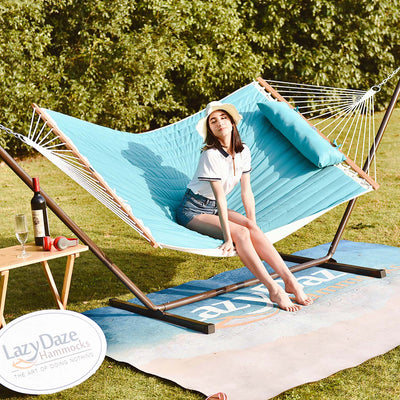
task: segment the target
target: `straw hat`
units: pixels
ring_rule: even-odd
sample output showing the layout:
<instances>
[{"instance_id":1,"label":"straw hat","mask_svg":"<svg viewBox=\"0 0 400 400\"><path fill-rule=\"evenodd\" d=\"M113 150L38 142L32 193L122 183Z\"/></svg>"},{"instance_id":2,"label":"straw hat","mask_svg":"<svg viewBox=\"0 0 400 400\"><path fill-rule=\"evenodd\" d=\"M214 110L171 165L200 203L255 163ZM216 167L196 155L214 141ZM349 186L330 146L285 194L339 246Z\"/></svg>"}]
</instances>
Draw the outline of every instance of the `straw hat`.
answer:
<instances>
[{"instance_id":1,"label":"straw hat","mask_svg":"<svg viewBox=\"0 0 400 400\"><path fill-rule=\"evenodd\" d=\"M226 103L222 103L218 101L214 101L209 103L206 107L205 112L206 115L197 123L196 128L198 132L205 142L207 135L207 119L214 111L221 110L225 111L231 115L236 125L239 123L243 116L239 114L235 106L231 104Z\"/></svg>"}]
</instances>

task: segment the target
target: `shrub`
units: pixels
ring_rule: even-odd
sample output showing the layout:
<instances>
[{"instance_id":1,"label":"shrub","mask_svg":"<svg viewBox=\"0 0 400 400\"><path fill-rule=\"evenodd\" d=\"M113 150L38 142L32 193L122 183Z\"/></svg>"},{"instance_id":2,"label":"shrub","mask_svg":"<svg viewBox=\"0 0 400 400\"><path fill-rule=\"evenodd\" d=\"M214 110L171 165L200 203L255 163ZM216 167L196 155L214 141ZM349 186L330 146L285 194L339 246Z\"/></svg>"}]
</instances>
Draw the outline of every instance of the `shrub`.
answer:
<instances>
[{"instance_id":1,"label":"shrub","mask_svg":"<svg viewBox=\"0 0 400 400\"><path fill-rule=\"evenodd\" d=\"M221 98L260 75L266 78L324 85L367 89L378 83L397 67L400 54L400 32L397 26L400 12L400 0L340 1L317 0L276 2L272 0L215 0L207 2L200 0L145 0L138 2L126 0L89 0L82 2L70 0L4 0L0 6L0 53L1 123L20 133L27 133L30 121L29 103L35 102L39 105L117 129L140 132L171 123L201 109L208 101ZM14 154L28 151L19 142L3 135L3 143ZM389 93L384 92L383 103L388 100Z\"/></svg>"}]
</instances>

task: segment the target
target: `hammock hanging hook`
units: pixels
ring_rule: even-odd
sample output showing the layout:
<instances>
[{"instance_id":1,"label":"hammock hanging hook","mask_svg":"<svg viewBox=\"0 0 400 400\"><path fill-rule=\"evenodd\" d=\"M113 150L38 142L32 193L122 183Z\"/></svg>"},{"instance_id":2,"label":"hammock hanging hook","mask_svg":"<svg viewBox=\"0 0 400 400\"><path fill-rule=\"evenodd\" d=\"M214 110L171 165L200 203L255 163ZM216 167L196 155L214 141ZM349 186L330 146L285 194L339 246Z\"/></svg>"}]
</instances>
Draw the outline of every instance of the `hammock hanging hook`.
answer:
<instances>
[{"instance_id":1,"label":"hammock hanging hook","mask_svg":"<svg viewBox=\"0 0 400 400\"><path fill-rule=\"evenodd\" d=\"M376 92L374 93L378 93L381 89L381 86L379 85L375 85L373 86L372 86L370 90Z\"/></svg>"}]
</instances>

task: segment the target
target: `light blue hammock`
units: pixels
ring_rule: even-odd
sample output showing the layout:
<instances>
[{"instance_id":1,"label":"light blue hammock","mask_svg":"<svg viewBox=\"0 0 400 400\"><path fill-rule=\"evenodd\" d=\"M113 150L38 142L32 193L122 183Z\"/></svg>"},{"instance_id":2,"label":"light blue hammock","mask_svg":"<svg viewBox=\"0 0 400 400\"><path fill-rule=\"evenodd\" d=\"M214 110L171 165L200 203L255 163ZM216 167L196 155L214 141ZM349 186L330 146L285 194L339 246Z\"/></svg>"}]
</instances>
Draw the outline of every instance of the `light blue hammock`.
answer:
<instances>
[{"instance_id":1,"label":"light blue hammock","mask_svg":"<svg viewBox=\"0 0 400 400\"><path fill-rule=\"evenodd\" d=\"M140 134L127 133L92 124L63 114L36 106L35 110L39 115L37 122L32 116L31 133L22 140L35 148L145 237L152 245L207 255L221 255L218 248L220 241L187 229L176 223L175 211L184 194L186 186L195 172L203 141L194 127L203 115L203 111L171 125L152 131ZM372 190L374 182L325 139L305 122L303 117L284 102L279 102L256 81L226 97L222 101L234 104L243 118L239 126L241 137L250 149L252 157L251 182L256 201L257 222L270 239L275 242L290 234L327 211L340 204ZM244 214L239 186L228 197L228 207ZM313 156L318 157L325 166L319 168ZM39 120L46 121L40 129Z\"/></svg>"},{"instance_id":2,"label":"light blue hammock","mask_svg":"<svg viewBox=\"0 0 400 400\"><path fill-rule=\"evenodd\" d=\"M294 83L294 92L285 96L296 105L296 109L271 86L260 78L221 100L234 104L243 118L239 128L243 141L249 146L252 156L252 186L255 197L258 224L273 242L283 238L339 204L349 202L328 254L316 260L292 255L283 255L284 260L298 264L290 268L293 273L317 265L336 270L383 278L386 271L338 263L332 258L357 197L379 187L366 172L370 170L376 149L400 92L400 81L377 134L369 126L373 125L373 97L377 90L359 91L302 85L301 90L318 101L310 106L309 111L303 111L304 102L298 85ZM196 168L202 143L194 127L203 115L203 111L172 125L146 133L134 134L109 129L49 110L34 106L29 136L11 133L37 150L66 173L149 241L152 245L207 255L222 256L218 247L221 242L182 227L175 222L175 211ZM82 240L86 240L94 254L117 276L143 305L110 298L112 306L169 322L205 333L214 333L215 325L169 313L171 309L259 283L256 278L185 297L178 296L170 302L156 305L114 264L97 247L50 199L57 214ZM353 143L362 143L370 149L362 170L338 149L339 138L348 155L353 151ZM228 198L229 207L243 213L239 187ZM3 158L25 182L27 178L14 164L12 158L1 152ZM350 131L358 131L358 139L345 143ZM275 86L281 86L280 92L289 90L286 83L275 82ZM360 155L364 161L364 150L359 153L357 145L353 159ZM308 120L313 120L319 130L313 128ZM328 101L328 106L322 106L321 98ZM319 115L328 116L320 120Z\"/></svg>"}]
</instances>

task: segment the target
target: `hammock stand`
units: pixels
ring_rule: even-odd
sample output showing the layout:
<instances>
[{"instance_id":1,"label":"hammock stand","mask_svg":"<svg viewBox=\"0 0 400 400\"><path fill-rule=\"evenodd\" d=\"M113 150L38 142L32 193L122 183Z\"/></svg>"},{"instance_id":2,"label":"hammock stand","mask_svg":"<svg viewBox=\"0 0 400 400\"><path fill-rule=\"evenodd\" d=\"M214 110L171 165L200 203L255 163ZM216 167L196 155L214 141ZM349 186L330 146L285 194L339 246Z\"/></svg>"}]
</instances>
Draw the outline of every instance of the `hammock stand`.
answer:
<instances>
[{"instance_id":1,"label":"hammock stand","mask_svg":"<svg viewBox=\"0 0 400 400\"><path fill-rule=\"evenodd\" d=\"M42 192L49 207L78 238L87 245L99 259L127 288L143 305L135 304L115 299L110 299L110 305L119 308L188 328L200 332L209 334L215 332L215 325L169 313L172 309L257 284L260 282L256 278L212 290L162 304L156 305L111 261L85 233L46 193ZM317 266L339 271L353 273L382 279L385 275L385 269L378 270L359 266L338 263L332 258L336 250L356 201L355 197L348 204L328 252L325 256L317 259L312 259L290 255L282 255L284 260L299 263L289 269L293 272L300 271L311 267ZM374 157L400 93L400 81L399 81L376 135L375 140L363 169L358 172L364 176ZM23 182L33 190L31 178L1 146L0 148L0 156L4 161L20 178ZM0 125L1 128L25 141L26 138L19 134L16 134ZM285 101L279 94L272 89L268 88L275 98ZM260 79L257 80L265 87L270 86ZM277 278L277 274L272 274L273 278ZM149 240L155 248L157 245ZM35 110L40 114L40 109ZM58 129L53 126L52 129Z\"/></svg>"}]
</instances>

